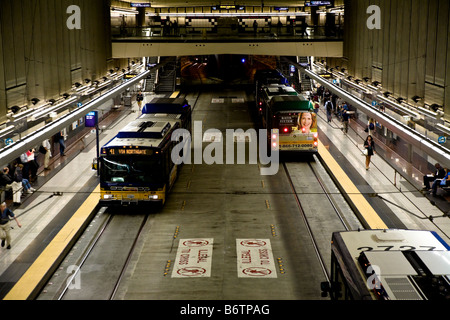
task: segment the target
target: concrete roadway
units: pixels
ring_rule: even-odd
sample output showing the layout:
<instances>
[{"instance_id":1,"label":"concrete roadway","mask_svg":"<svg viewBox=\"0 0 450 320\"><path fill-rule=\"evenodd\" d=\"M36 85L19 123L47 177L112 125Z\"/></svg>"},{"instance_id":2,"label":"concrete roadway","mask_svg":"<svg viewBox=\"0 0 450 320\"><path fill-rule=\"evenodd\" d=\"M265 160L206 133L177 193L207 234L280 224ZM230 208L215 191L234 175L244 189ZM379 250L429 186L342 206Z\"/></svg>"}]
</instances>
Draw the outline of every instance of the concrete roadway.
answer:
<instances>
[{"instance_id":1,"label":"concrete roadway","mask_svg":"<svg viewBox=\"0 0 450 320\"><path fill-rule=\"evenodd\" d=\"M320 299L320 282L325 279L302 220L282 166L275 176L261 176L259 164L209 164L185 164L162 212L150 217L126 275L116 295L116 299L208 300L225 299L239 300L280 299ZM203 131L214 127L225 133L225 129L252 128L253 122L247 106L253 99L244 92L207 92L200 95L194 110L193 121L203 121ZM314 206L313 215L326 215L318 224L323 234L318 237L322 247L328 248L331 233L323 229L327 224L326 230L342 230L343 226L337 219L325 217L330 214L329 206L317 205L323 195L313 193L307 196L307 201ZM301 177L298 173L294 183L301 190ZM328 264L329 249L325 249L325 259ZM203 142L203 148L209 144ZM200 264L202 268L195 267Z\"/></svg>"}]
</instances>

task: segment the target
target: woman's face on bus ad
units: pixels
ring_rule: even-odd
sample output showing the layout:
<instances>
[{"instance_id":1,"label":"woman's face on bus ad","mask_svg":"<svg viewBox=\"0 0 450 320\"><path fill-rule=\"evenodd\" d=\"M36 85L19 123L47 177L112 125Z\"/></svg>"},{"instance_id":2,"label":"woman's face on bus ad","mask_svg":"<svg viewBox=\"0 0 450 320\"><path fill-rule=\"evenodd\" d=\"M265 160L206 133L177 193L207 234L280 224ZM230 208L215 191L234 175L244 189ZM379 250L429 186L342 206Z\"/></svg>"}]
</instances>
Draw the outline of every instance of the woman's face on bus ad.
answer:
<instances>
[{"instance_id":1,"label":"woman's face on bus ad","mask_svg":"<svg viewBox=\"0 0 450 320\"><path fill-rule=\"evenodd\" d=\"M304 131L309 132L309 131L311 128L312 122L313 124L312 114L308 112L303 112L305 113L301 113L299 122L302 131Z\"/></svg>"}]
</instances>

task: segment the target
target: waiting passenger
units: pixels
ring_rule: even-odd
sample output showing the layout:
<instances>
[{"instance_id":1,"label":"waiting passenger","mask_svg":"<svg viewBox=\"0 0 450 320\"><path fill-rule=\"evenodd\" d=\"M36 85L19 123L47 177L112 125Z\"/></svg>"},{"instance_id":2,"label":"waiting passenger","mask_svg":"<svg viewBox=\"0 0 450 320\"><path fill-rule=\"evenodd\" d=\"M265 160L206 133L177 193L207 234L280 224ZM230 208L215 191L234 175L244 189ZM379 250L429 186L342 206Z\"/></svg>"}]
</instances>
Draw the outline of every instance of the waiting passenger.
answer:
<instances>
[{"instance_id":1,"label":"waiting passenger","mask_svg":"<svg viewBox=\"0 0 450 320\"><path fill-rule=\"evenodd\" d=\"M24 189L26 193L30 194L35 191L37 190L33 188L32 188L29 181L27 179L23 178L23 174L22 170L23 168L23 164L16 164L16 168L14 173L14 177L15 181L20 182L21 182Z\"/></svg>"},{"instance_id":2,"label":"waiting passenger","mask_svg":"<svg viewBox=\"0 0 450 320\"><path fill-rule=\"evenodd\" d=\"M449 178L450 174L450 170L446 168L445 170L446 174L442 179L435 179L432 186L431 194L435 197L437 194L437 190L438 186L449 186L450 183Z\"/></svg>"},{"instance_id":3,"label":"waiting passenger","mask_svg":"<svg viewBox=\"0 0 450 320\"><path fill-rule=\"evenodd\" d=\"M49 139L45 139L42 144L44 157L44 169L46 170L50 170L49 163L51 155L51 145Z\"/></svg>"},{"instance_id":4,"label":"waiting passenger","mask_svg":"<svg viewBox=\"0 0 450 320\"><path fill-rule=\"evenodd\" d=\"M434 173L423 176L423 185L424 185L422 190L424 190L425 191L430 189L430 182L432 182L436 180L437 179L442 179L445 175L446 173L444 167L443 169L439 163L436 163L435 166L436 169Z\"/></svg>"},{"instance_id":5,"label":"waiting passenger","mask_svg":"<svg viewBox=\"0 0 450 320\"><path fill-rule=\"evenodd\" d=\"M9 168L4 166L3 171L1 178L1 185L5 186L7 188L11 188L13 193L13 201L15 205L20 205L21 203L21 197L22 183L15 181L11 175L9 173Z\"/></svg>"}]
</instances>

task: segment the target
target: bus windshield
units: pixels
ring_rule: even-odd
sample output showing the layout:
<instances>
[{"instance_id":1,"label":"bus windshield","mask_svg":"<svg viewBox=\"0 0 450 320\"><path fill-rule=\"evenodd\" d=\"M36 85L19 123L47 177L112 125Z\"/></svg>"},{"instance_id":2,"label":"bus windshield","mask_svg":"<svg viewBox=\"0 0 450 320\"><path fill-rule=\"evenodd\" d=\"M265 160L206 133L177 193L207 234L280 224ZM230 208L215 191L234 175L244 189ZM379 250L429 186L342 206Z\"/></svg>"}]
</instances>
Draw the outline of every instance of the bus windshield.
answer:
<instances>
[{"instance_id":1,"label":"bus windshield","mask_svg":"<svg viewBox=\"0 0 450 320\"><path fill-rule=\"evenodd\" d=\"M155 183L160 183L164 182L164 170L160 155L154 154L150 156L129 156L125 157L121 156L110 156L102 158L101 171L101 180L104 182L109 184L134 183L145 185Z\"/></svg>"}]
</instances>

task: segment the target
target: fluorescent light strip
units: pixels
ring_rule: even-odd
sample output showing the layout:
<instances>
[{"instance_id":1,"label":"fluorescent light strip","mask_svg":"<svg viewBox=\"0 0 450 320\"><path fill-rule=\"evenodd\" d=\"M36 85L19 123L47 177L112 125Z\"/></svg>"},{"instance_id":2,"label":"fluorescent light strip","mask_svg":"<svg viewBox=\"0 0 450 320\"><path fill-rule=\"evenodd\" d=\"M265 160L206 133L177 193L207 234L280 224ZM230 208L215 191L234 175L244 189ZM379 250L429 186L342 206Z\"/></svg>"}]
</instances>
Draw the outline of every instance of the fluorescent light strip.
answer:
<instances>
[{"instance_id":1,"label":"fluorescent light strip","mask_svg":"<svg viewBox=\"0 0 450 320\"><path fill-rule=\"evenodd\" d=\"M303 12L291 12L293 13L285 12L280 12L276 13L270 12L272 13L157 13L159 14L153 13L146 13L147 16L175 17L220 17L224 16L243 17L247 17L251 18L254 17L273 17L296 16L309 16L311 13Z\"/></svg>"},{"instance_id":2,"label":"fluorescent light strip","mask_svg":"<svg viewBox=\"0 0 450 320\"><path fill-rule=\"evenodd\" d=\"M415 118L419 118L419 114L410 110L407 108L403 106L388 99L381 95L377 95L377 99L381 100L386 103L401 110L403 112Z\"/></svg>"},{"instance_id":3,"label":"fluorescent light strip","mask_svg":"<svg viewBox=\"0 0 450 320\"><path fill-rule=\"evenodd\" d=\"M445 126L445 125L440 124L436 124L437 129L441 130L442 131L446 134L450 136L450 128Z\"/></svg>"},{"instance_id":4,"label":"fluorescent light strip","mask_svg":"<svg viewBox=\"0 0 450 320\"><path fill-rule=\"evenodd\" d=\"M77 97L71 97L71 98L55 106L53 106L49 108L45 108L45 110L38 110L40 111L33 114L29 115L36 120L42 117L47 115L51 112L55 111L63 107L65 107L69 104L76 101L77 99Z\"/></svg>"}]
</instances>

